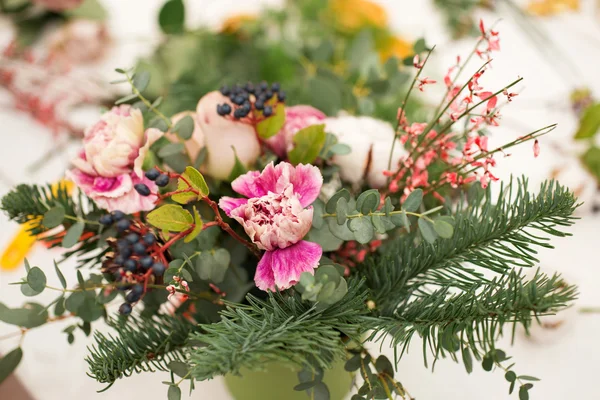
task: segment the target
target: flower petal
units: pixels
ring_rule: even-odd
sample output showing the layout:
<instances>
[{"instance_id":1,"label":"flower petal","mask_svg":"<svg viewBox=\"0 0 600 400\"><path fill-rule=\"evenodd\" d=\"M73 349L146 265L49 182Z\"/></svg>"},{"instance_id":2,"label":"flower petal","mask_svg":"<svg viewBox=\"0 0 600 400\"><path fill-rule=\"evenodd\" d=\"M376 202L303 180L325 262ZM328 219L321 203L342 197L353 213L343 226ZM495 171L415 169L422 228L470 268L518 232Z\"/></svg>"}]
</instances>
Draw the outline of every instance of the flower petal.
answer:
<instances>
[{"instance_id":1,"label":"flower petal","mask_svg":"<svg viewBox=\"0 0 600 400\"><path fill-rule=\"evenodd\" d=\"M231 216L231 211L232 211L242 205L246 204L249 200L245 198L235 198L224 196L219 201L219 207L225 212L227 216Z\"/></svg>"},{"instance_id":2,"label":"flower petal","mask_svg":"<svg viewBox=\"0 0 600 400\"><path fill-rule=\"evenodd\" d=\"M320 192L323 182L323 177L319 169L315 166L308 164L300 164L296 166L295 171L290 178L290 182L294 185L294 192L298 194L300 202L303 207L306 207L314 202L317 198Z\"/></svg>"},{"instance_id":3,"label":"flower petal","mask_svg":"<svg viewBox=\"0 0 600 400\"><path fill-rule=\"evenodd\" d=\"M288 289L299 281L300 275L304 272L314 273L314 269L318 266L322 253L322 248L318 244L306 241L301 241L293 245L283 249L279 249L272 251L266 251L259 263L255 277L255 282L258 288L262 290L269 290L273 291L277 288L280 290Z\"/></svg>"},{"instance_id":4,"label":"flower petal","mask_svg":"<svg viewBox=\"0 0 600 400\"><path fill-rule=\"evenodd\" d=\"M250 171L242 175L237 178L231 183L232 189L236 192L249 198L258 197L262 196L267 193L261 188L256 185L256 180L260 175L260 171Z\"/></svg>"},{"instance_id":5,"label":"flower petal","mask_svg":"<svg viewBox=\"0 0 600 400\"><path fill-rule=\"evenodd\" d=\"M148 128L145 133L146 141L144 145L139 149L138 155L134 161L134 171L138 177L142 177L143 173L142 167L146 156L152 145L164 135L163 132L155 128Z\"/></svg>"}]
</instances>

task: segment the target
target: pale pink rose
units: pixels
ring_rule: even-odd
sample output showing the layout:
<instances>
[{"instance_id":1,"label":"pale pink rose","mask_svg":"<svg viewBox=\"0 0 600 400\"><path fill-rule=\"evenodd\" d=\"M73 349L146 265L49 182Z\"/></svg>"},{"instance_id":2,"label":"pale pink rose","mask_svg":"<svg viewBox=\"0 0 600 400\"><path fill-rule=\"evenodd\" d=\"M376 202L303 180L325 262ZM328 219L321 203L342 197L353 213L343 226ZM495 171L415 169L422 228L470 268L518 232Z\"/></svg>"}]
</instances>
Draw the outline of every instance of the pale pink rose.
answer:
<instances>
[{"instance_id":1,"label":"pale pink rose","mask_svg":"<svg viewBox=\"0 0 600 400\"><path fill-rule=\"evenodd\" d=\"M316 166L299 164L295 167L288 163L281 163L276 166L271 162L262 172L252 171L241 176L232 182L232 189L248 198L240 198L222 197L219 203L220 208L229 216L241 224L252 241L261 249L266 250L258 265L255 277L256 286L262 290L287 289L298 282L303 272L314 273L322 254L322 248L317 244L302 240L311 228L313 213L311 205L318 196L324 179Z\"/></svg>"},{"instance_id":2,"label":"pale pink rose","mask_svg":"<svg viewBox=\"0 0 600 400\"><path fill-rule=\"evenodd\" d=\"M197 121L204 136L204 143L208 152L207 159L205 165L206 174L220 180L224 180L228 178L235 164L234 148L240 161L248 168L252 167L260 153L260 145L255 130L251 125L231 120L217 114L216 110L217 105L227 103L231 105L230 99L215 91L207 94L198 102L196 113Z\"/></svg>"},{"instance_id":3,"label":"pale pink rose","mask_svg":"<svg viewBox=\"0 0 600 400\"><path fill-rule=\"evenodd\" d=\"M84 148L76 159L71 162L76 167L67 172L67 176L75 182L79 188L101 208L111 211L119 210L129 214L135 212L152 210L155 206L156 195L142 196L134 189L134 184L143 183L149 187L152 193L156 193L158 189L154 182L147 179L143 174L142 165L151 145L164 134L156 129L143 130L143 122L139 110L133 109L128 105L114 108L103 116L102 120L86 131L84 138Z\"/></svg>"},{"instance_id":4,"label":"pale pink rose","mask_svg":"<svg viewBox=\"0 0 600 400\"><path fill-rule=\"evenodd\" d=\"M84 19L77 19L64 24L54 35L50 40L50 45L53 56L70 63L87 63L95 61L101 58L104 54L109 42L109 38L107 30L103 22Z\"/></svg>"},{"instance_id":5,"label":"pale pink rose","mask_svg":"<svg viewBox=\"0 0 600 400\"><path fill-rule=\"evenodd\" d=\"M171 118L173 125L177 124L180 120L187 116L193 117L194 121L194 128L193 132L192 137L184 142L186 148L193 162L196 159L201 150L205 147L205 143L204 134L197 120L196 113L193 111L185 111L179 113L175 115ZM173 142L179 142L180 138L174 133L167 133L166 137Z\"/></svg>"},{"instance_id":6,"label":"pale pink rose","mask_svg":"<svg viewBox=\"0 0 600 400\"><path fill-rule=\"evenodd\" d=\"M316 108L306 105L299 105L286 108L286 119L285 124L281 130L274 136L266 141L280 158L285 158L288 152L294 147L293 140L294 135L299 131L309 126L320 124L324 122L326 115Z\"/></svg>"},{"instance_id":7,"label":"pale pink rose","mask_svg":"<svg viewBox=\"0 0 600 400\"><path fill-rule=\"evenodd\" d=\"M32 0L34 4L36 4L50 10L55 11L62 11L78 7L82 4L84 0Z\"/></svg>"}]
</instances>

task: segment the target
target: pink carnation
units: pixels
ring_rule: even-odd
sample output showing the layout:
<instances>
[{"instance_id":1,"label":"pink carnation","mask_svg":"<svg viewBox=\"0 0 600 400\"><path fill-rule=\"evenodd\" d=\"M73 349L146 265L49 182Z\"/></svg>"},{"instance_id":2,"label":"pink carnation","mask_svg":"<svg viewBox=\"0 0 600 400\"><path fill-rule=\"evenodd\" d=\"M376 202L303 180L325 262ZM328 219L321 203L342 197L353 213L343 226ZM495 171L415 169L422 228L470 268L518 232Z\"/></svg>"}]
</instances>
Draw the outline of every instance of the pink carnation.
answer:
<instances>
[{"instance_id":1,"label":"pink carnation","mask_svg":"<svg viewBox=\"0 0 600 400\"><path fill-rule=\"evenodd\" d=\"M43 7L50 10L57 11L62 11L78 7L85 0L33 0L33 4L34 3Z\"/></svg>"},{"instance_id":2,"label":"pink carnation","mask_svg":"<svg viewBox=\"0 0 600 400\"><path fill-rule=\"evenodd\" d=\"M111 211L120 210L126 213L132 213L154 209L156 196L141 196L134 188L134 184L145 183L153 193L157 191L157 186L143 175L142 166L145 157L151 145L164 134L155 128L144 131L143 119L140 111L125 105L116 107L104 114L101 120L85 132L84 141L84 147L77 158L72 161L75 168L67 172L67 176L73 180L81 190L101 208Z\"/></svg>"},{"instance_id":3,"label":"pink carnation","mask_svg":"<svg viewBox=\"0 0 600 400\"><path fill-rule=\"evenodd\" d=\"M293 138L296 133L306 127L322 123L327 116L319 110L313 107L305 105L296 105L298 106L286 107L286 119L285 124L281 130L274 136L268 139L267 141L271 147L280 158L285 158L286 154L293 148Z\"/></svg>"},{"instance_id":4,"label":"pink carnation","mask_svg":"<svg viewBox=\"0 0 600 400\"><path fill-rule=\"evenodd\" d=\"M297 283L303 272L313 273L318 264L322 254L322 248L317 244L302 240L311 228L313 213L311 205L316 199L320 191L323 181L322 175L316 166L301 164L295 167L288 163L281 163L276 166L271 162L262 172L252 171L241 176L232 182L232 189L248 198L222 197L218 205L230 216L241 224L252 241L261 249L266 250L258 265L255 277L255 284L262 290L286 289Z\"/></svg>"}]
</instances>

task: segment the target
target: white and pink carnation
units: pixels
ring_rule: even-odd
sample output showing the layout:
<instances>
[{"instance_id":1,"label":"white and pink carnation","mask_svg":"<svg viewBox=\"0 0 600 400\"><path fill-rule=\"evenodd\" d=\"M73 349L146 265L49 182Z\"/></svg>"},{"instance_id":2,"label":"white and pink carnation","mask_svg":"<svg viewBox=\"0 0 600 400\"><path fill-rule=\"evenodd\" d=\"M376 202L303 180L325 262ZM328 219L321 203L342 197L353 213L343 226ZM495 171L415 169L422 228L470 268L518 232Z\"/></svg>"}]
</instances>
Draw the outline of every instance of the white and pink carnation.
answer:
<instances>
[{"instance_id":1,"label":"white and pink carnation","mask_svg":"<svg viewBox=\"0 0 600 400\"><path fill-rule=\"evenodd\" d=\"M305 105L298 105L296 106L286 107L286 119L283 128L274 136L268 139L267 142L275 153L281 158L285 158L287 154L293 147L293 138L298 131L310 126L324 123L326 116L323 112L311 106Z\"/></svg>"},{"instance_id":2,"label":"white and pink carnation","mask_svg":"<svg viewBox=\"0 0 600 400\"><path fill-rule=\"evenodd\" d=\"M63 11L75 8L81 5L84 0L32 0L34 4L38 5L50 10L55 11Z\"/></svg>"},{"instance_id":3,"label":"white and pink carnation","mask_svg":"<svg viewBox=\"0 0 600 400\"><path fill-rule=\"evenodd\" d=\"M78 157L71 161L75 168L67 172L68 177L72 179L83 192L89 197L101 208L111 211L120 210L126 213L132 213L151 210L154 206L155 196L141 196L134 188L134 184L145 183L153 193L157 191L157 186L143 175L142 166L145 157L151 145L164 134L155 128L144 131L143 117L140 111L128 105L121 105L104 114L101 120L86 130L83 141L84 146Z\"/></svg>"},{"instance_id":4,"label":"white and pink carnation","mask_svg":"<svg viewBox=\"0 0 600 400\"><path fill-rule=\"evenodd\" d=\"M258 265L255 277L256 286L262 290L284 290L296 284L303 272L314 273L322 254L322 249L318 244L302 240L311 228L313 215L313 209L310 205L315 201L319 194L324 179L316 166L299 164L295 167L288 163L277 164L269 163L262 172L251 171L231 182L233 190L247 198L222 197L219 204L226 214L241 224L252 241L265 252Z\"/></svg>"}]
</instances>

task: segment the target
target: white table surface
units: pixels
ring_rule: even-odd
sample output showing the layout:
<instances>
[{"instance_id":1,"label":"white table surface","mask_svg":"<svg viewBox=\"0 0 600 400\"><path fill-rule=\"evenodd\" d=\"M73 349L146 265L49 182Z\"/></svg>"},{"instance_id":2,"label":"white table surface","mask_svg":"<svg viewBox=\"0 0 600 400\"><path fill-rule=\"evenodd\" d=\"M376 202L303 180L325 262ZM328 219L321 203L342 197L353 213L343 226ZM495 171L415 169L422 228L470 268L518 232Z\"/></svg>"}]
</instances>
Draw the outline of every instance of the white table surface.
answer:
<instances>
[{"instance_id":1,"label":"white table surface","mask_svg":"<svg viewBox=\"0 0 600 400\"><path fill-rule=\"evenodd\" d=\"M566 107L570 84L546 64L507 15L499 24L503 51L495 58L493 68L482 81L491 87L500 87L518 76L526 78L520 94L504 112L503 127L497 130L492 140L495 145L506 142L535 129L555 122L559 123L558 129L541 142L541 157L534 159L529 145L514 151L509 159L500 159L496 170L503 179L512 174L527 174L534 187L558 167L565 167L564 183L574 187L593 183L577 162L569 139L577 123ZM532 391L533 399L597 399L597 367L600 362L600 315L583 314L570 310L564 324L556 333L537 333L534 340L519 335L514 347L504 346L515 359L517 372L543 378ZM57 400L91 398L108 400L125 398L166 399L165 374L143 374L118 382L109 391L100 394L94 393L102 387L86 376L87 366L84 359L89 341L78 331L75 344L69 346L59 324L30 331L23 340L24 359L17 371L19 377L38 400ZM12 183L54 181L60 177L77 145L70 146L67 152L54 158L38 174L28 174L22 166L22 160L40 157L57 142L52 135L26 116L13 110L8 96L0 91L0 195L5 194ZM468 377L462 366L449 361L438 362L434 373L423 367L421 350L418 344L400 363L398 377L417 399L509 399L508 386L501 372L487 373L478 368ZM597 258L599 216L591 215L583 208L581 220L570 230L575 237L554 240L555 250L540 249L539 258L543 267L562 272L570 282L579 285L580 294L577 307L600 306L600 275ZM148 52L157 37L156 14L162 0L102 0L111 12L110 28L117 41L110 59L98 70L110 80L112 68L131 65L136 56ZM593 2L583 0L585 12L558 17L544 23L555 43L576 63L579 71L577 84L590 86L598 96L600 81L597 74L600 57L600 20L594 15ZM438 52L430 75L439 79L456 54L468 52L472 42L450 43L429 1L379 0L388 9L393 27L407 37L427 36L429 43L438 43ZM278 4L278 1L188 0L188 22L192 27L202 22L215 27L224 16L258 9L263 3ZM25 270L21 269L12 272L0 272L0 301L10 306L17 306L24 302L18 287L8 284L20 279ZM229 399L220 379L199 384L193 398L224 400ZM31 263L48 269L57 253L37 246L30 256ZM0 220L0 248L7 244L18 227L1 215ZM0 341L0 351L6 352L17 346L17 341ZM54 293L45 293L34 300L44 303L53 300ZM14 331L14 327L0 323L0 336ZM486 21L494 22L499 17L485 13ZM72 264L61 267L67 277ZM585 192L589 207L592 190ZM559 153L553 146L562 147Z\"/></svg>"}]
</instances>

